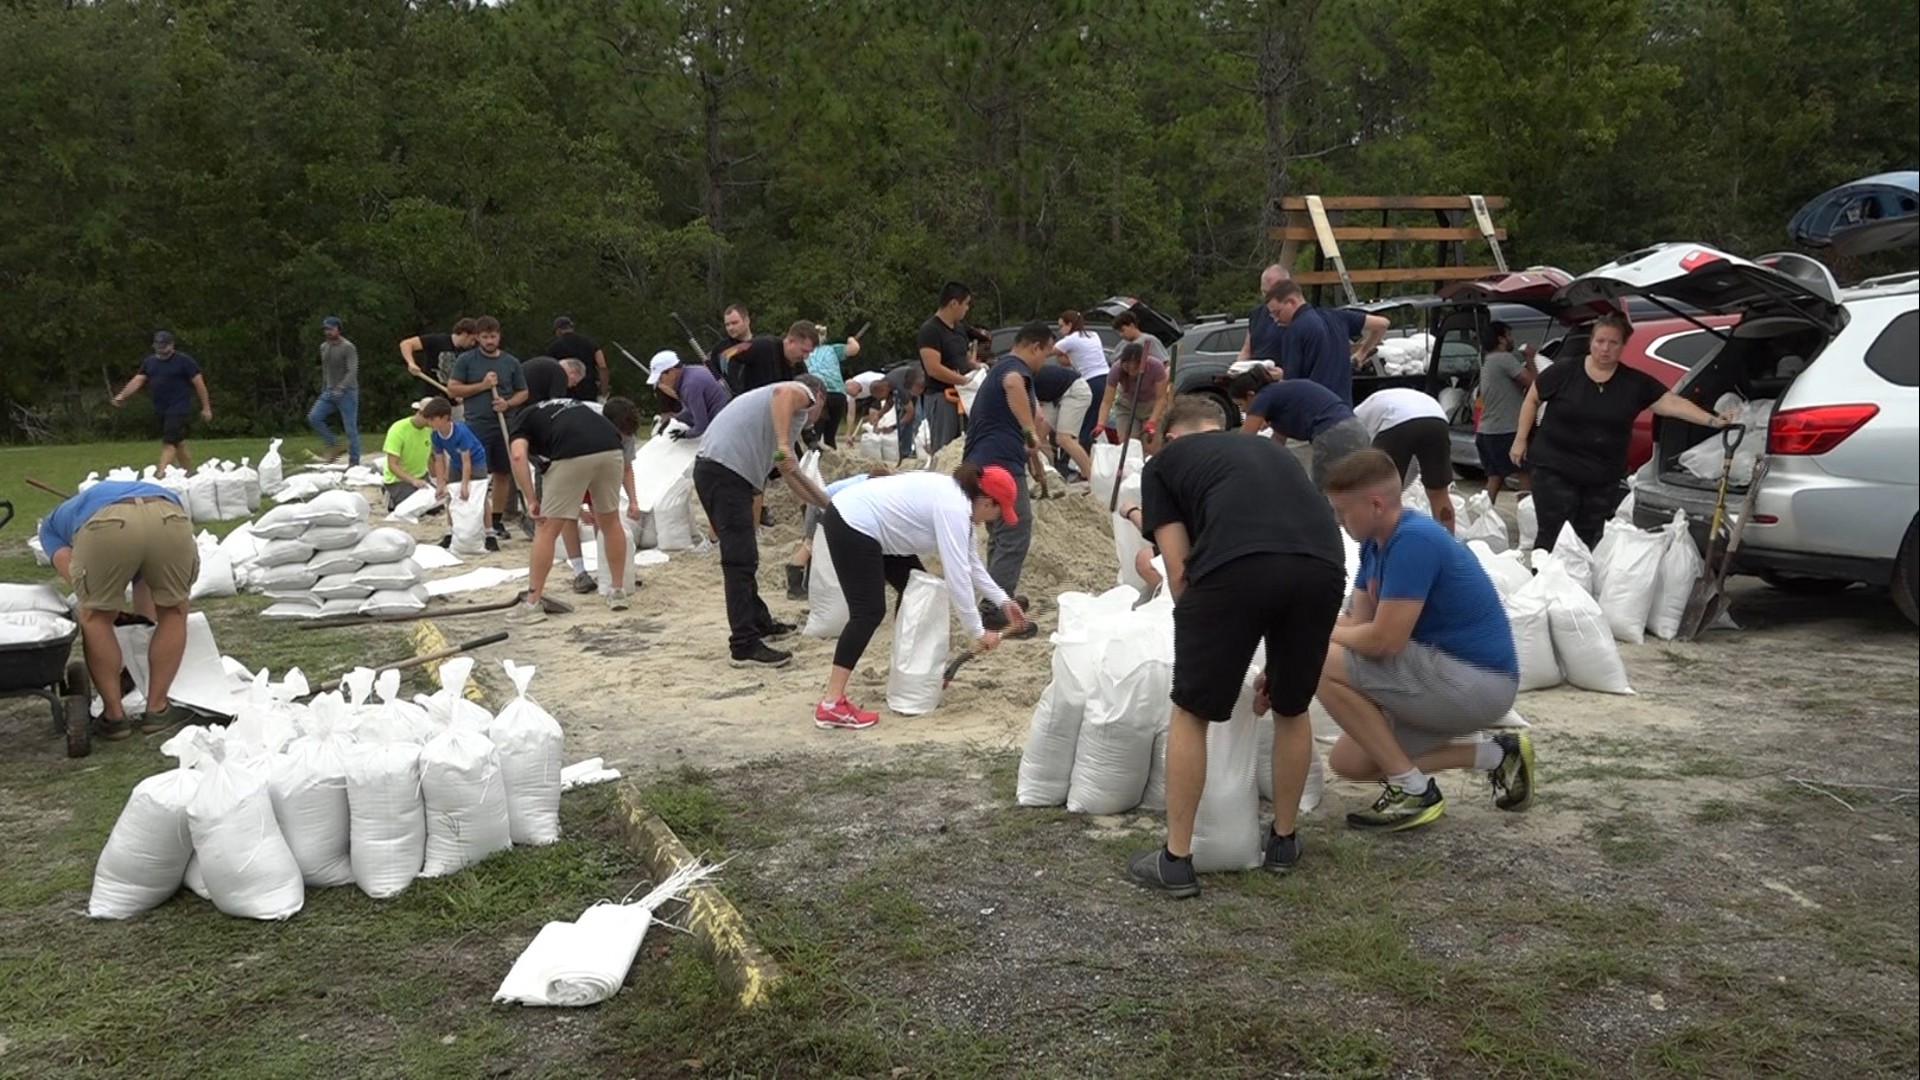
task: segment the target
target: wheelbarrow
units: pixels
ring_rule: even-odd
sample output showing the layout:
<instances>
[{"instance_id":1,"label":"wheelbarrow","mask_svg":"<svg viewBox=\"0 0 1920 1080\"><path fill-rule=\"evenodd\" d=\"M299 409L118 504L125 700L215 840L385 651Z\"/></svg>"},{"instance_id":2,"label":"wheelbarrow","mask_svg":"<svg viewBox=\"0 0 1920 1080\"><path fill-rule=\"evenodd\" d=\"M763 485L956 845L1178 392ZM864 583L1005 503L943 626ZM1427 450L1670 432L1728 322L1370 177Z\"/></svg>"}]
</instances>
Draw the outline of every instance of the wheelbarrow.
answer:
<instances>
[{"instance_id":1,"label":"wheelbarrow","mask_svg":"<svg viewBox=\"0 0 1920 1080\"><path fill-rule=\"evenodd\" d=\"M74 642L79 632L77 628L61 638L45 641L0 645L0 698L34 696L44 699L51 707L54 733L65 734L68 758L86 757L91 751L91 707L92 687L84 662L70 659Z\"/></svg>"}]
</instances>

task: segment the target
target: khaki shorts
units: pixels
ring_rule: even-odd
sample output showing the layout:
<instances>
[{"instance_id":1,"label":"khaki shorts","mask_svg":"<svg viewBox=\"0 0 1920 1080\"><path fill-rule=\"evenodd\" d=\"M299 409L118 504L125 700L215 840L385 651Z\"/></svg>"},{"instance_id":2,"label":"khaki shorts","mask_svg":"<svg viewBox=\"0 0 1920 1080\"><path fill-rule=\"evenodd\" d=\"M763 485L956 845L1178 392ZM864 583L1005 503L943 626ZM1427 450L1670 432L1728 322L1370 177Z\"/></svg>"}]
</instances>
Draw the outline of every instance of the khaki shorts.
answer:
<instances>
[{"instance_id":1,"label":"khaki shorts","mask_svg":"<svg viewBox=\"0 0 1920 1080\"><path fill-rule=\"evenodd\" d=\"M578 520L584 498L591 494L596 513L617 512L625 469L625 460L623 451L616 449L579 457L552 461L542 475L541 516L558 519Z\"/></svg>"},{"instance_id":2,"label":"khaki shorts","mask_svg":"<svg viewBox=\"0 0 1920 1080\"><path fill-rule=\"evenodd\" d=\"M1078 439L1084 417L1093 404L1090 388L1084 379L1076 379L1063 394L1061 400L1050 407L1050 423L1056 433Z\"/></svg>"},{"instance_id":3,"label":"khaki shorts","mask_svg":"<svg viewBox=\"0 0 1920 1080\"><path fill-rule=\"evenodd\" d=\"M125 589L136 578L148 584L157 607L184 606L199 570L199 556L187 512L176 503L154 496L137 501L120 501L101 508L80 527L73 541L71 568L76 596L82 609L119 612L125 609Z\"/></svg>"}]
</instances>

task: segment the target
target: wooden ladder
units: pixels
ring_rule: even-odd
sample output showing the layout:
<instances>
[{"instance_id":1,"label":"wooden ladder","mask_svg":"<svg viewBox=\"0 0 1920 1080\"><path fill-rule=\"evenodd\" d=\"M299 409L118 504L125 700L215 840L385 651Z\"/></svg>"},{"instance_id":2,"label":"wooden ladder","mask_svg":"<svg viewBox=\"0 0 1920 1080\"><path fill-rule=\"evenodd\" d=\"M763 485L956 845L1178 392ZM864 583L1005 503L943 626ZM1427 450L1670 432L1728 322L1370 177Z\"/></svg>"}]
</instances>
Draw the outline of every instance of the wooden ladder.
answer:
<instances>
[{"instance_id":1,"label":"wooden ladder","mask_svg":"<svg viewBox=\"0 0 1920 1080\"><path fill-rule=\"evenodd\" d=\"M1472 194L1452 196L1286 196L1278 204L1286 215L1285 224L1273 230L1270 238L1282 241L1280 264L1289 267L1297 260L1301 242L1315 244L1315 270L1295 272L1292 278L1304 287L1313 286L1316 303L1322 287L1339 284L1349 305L1361 302L1356 285L1381 285L1425 283L1437 286L1446 282L1470 280L1508 271L1502 243L1508 239L1506 230L1495 225L1491 211L1505 209L1509 202L1505 196ZM1388 243L1430 241L1437 245L1433 266L1390 266L1387 248ZM1378 244L1374 267L1350 267L1341 249L1341 242ZM1489 247L1494 265L1465 265L1464 244L1478 239ZM1379 225L1336 224L1333 215L1370 211L1380 213ZM1431 212L1437 224L1419 226L1393 223L1393 214Z\"/></svg>"}]
</instances>

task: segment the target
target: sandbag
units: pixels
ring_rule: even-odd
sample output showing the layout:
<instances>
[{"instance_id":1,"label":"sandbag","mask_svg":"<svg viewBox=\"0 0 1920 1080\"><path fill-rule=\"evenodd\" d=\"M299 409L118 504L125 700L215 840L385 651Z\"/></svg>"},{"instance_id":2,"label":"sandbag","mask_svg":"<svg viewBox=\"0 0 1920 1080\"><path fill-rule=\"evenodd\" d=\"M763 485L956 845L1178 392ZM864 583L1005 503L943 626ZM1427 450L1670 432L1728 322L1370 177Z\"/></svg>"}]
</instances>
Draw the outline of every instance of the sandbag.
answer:
<instances>
[{"instance_id":1,"label":"sandbag","mask_svg":"<svg viewBox=\"0 0 1920 1080\"><path fill-rule=\"evenodd\" d=\"M239 478L242 485L245 513L239 516L247 516L258 510L261 504L263 495L261 478L258 471L250 465L250 457L242 457L240 464L234 471L234 475Z\"/></svg>"},{"instance_id":2,"label":"sandbag","mask_svg":"<svg viewBox=\"0 0 1920 1080\"><path fill-rule=\"evenodd\" d=\"M201 729L187 727L162 746L162 752L179 760L177 768L143 779L131 793L98 858L88 905L89 918L124 919L159 906L180 890L193 850L187 808L203 777L196 767L205 759L204 751L193 733Z\"/></svg>"},{"instance_id":3,"label":"sandbag","mask_svg":"<svg viewBox=\"0 0 1920 1080\"><path fill-rule=\"evenodd\" d=\"M1467 514L1469 519L1456 519L1468 522L1458 531L1458 538L1463 542L1478 541L1485 544L1494 555L1509 549L1509 533L1505 520L1488 504L1481 513L1474 515L1473 502L1485 500L1484 492L1477 495L1468 504Z\"/></svg>"},{"instance_id":4,"label":"sandbag","mask_svg":"<svg viewBox=\"0 0 1920 1080\"><path fill-rule=\"evenodd\" d=\"M272 683L269 670L262 668L253 676L250 689L241 702L237 717L224 731L225 742L247 748L253 753L262 757L280 753L297 735L306 717L306 707L295 704L295 699L305 696L310 689L303 673L297 668L289 669L279 683Z\"/></svg>"},{"instance_id":5,"label":"sandbag","mask_svg":"<svg viewBox=\"0 0 1920 1080\"><path fill-rule=\"evenodd\" d=\"M1255 745L1256 751L1255 779L1260 798L1271 802L1273 795L1272 759L1275 718L1271 710L1256 719ZM1306 814L1315 810L1323 798L1325 782L1324 770L1317 744L1309 737L1309 755L1307 775L1298 807L1299 813Z\"/></svg>"},{"instance_id":6,"label":"sandbag","mask_svg":"<svg viewBox=\"0 0 1920 1080\"><path fill-rule=\"evenodd\" d=\"M317 495L308 503L310 524L317 527L327 527L366 526L370 516L370 507L366 499L356 492L341 490L327 490ZM364 528L359 536L366 535Z\"/></svg>"},{"instance_id":7,"label":"sandbag","mask_svg":"<svg viewBox=\"0 0 1920 1080\"><path fill-rule=\"evenodd\" d=\"M1660 530L1665 542L1657 572L1653 600L1649 607L1646 630L1661 640L1671 640L1678 635L1690 595L1704 568L1704 560L1690 532L1685 510L1675 510L1672 521Z\"/></svg>"},{"instance_id":8,"label":"sandbag","mask_svg":"<svg viewBox=\"0 0 1920 1080\"><path fill-rule=\"evenodd\" d=\"M1598 603L1567 575L1563 565L1557 558L1543 568L1537 578L1547 598L1550 628L1555 652L1567 681L1577 687L1598 692L1632 694L1617 646Z\"/></svg>"},{"instance_id":9,"label":"sandbag","mask_svg":"<svg viewBox=\"0 0 1920 1080\"><path fill-rule=\"evenodd\" d=\"M693 494L691 476L701 439L653 438L638 447L633 465L635 481L634 506L645 515L652 515L656 546L662 551L679 551L693 547L695 542L691 505Z\"/></svg>"},{"instance_id":10,"label":"sandbag","mask_svg":"<svg viewBox=\"0 0 1920 1080\"><path fill-rule=\"evenodd\" d=\"M71 615L73 609L68 600L56 589L49 585L0 582L0 613L41 612L63 616Z\"/></svg>"},{"instance_id":11,"label":"sandbag","mask_svg":"<svg viewBox=\"0 0 1920 1080\"><path fill-rule=\"evenodd\" d=\"M268 450L262 457L258 470L259 483L262 491L268 493L272 492L281 486L284 480L284 468L280 449L284 440L276 438L270 441Z\"/></svg>"},{"instance_id":12,"label":"sandbag","mask_svg":"<svg viewBox=\"0 0 1920 1080\"><path fill-rule=\"evenodd\" d=\"M217 520L236 520L246 518L251 510L249 502L249 480L233 463L223 463L222 467L213 474L213 486L217 510Z\"/></svg>"},{"instance_id":13,"label":"sandbag","mask_svg":"<svg viewBox=\"0 0 1920 1080\"><path fill-rule=\"evenodd\" d=\"M352 745L346 701L337 693L322 693L313 700L303 733L288 744L286 752L273 758L269 788L274 814L307 886L326 887L351 884L354 879L350 858L350 816L346 776L347 760Z\"/></svg>"},{"instance_id":14,"label":"sandbag","mask_svg":"<svg viewBox=\"0 0 1920 1080\"><path fill-rule=\"evenodd\" d=\"M1465 543L1493 583L1503 602L1507 602L1513 594L1533 580L1531 572L1521 563L1517 552L1507 552L1495 553L1484 540L1472 540Z\"/></svg>"},{"instance_id":15,"label":"sandbag","mask_svg":"<svg viewBox=\"0 0 1920 1080\"><path fill-rule=\"evenodd\" d=\"M209 549L203 549L200 554L199 572L190 589L189 600L236 595L237 589L234 567L225 552L216 545Z\"/></svg>"},{"instance_id":16,"label":"sandbag","mask_svg":"<svg viewBox=\"0 0 1920 1080\"><path fill-rule=\"evenodd\" d=\"M1759 456L1766 442L1766 434L1775 402L1769 398L1746 402L1730 391L1715 402L1714 410L1717 415L1738 408L1740 414L1737 422L1745 425L1749 433L1736 450L1727 475L1730 487L1743 489L1750 481ZM1722 436L1717 432L1680 453L1678 463L1685 472L1717 484L1727 458Z\"/></svg>"},{"instance_id":17,"label":"sandbag","mask_svg":"<svg viewBox=\"0 0 1920 1080\"><path fill-rule=\"evenodd\" d=\"M443 663L440 673L444 696L428 709L439 730L420 749L420 783L427 816L427 836L422 877L449 875L512 845L505 786L492 740L485 734L486 722L476 727L461 720L464 687L474 661L461 657Z\"/></svg>"},{"instance_id":18,"label":"sandbag","mask_svg":"<svg viewBox=\"0 0 1920 1080\"><path fill-rule=\"evenodd\" d=\"M363 601L374 593L373 587L356 582L351 573L336 573L321 578L312 588L312 594L323 602L333 600L350 600Z\"/></svg>"},{"instance_id":19,"label":"sandbag","mask_svg":"<svg viewBox=\"0 0 1920 1080\"><path fill-rule=\"evenodd\" d=\"M1166 744L1169 730L1162 728L1154 736L1146 788L1137 807L1140 811L1160 813L1166 810Z\"/></svg>"},{"instance_id":20,"label":"sandbag","mask_svg":"<svg viewBox=\"0 0 1920 1080\"><path fill-rule=\"evenodd\" d=\"M197 522L209 522L221 520L217 489L217 477L210 468L204 467L187 482L185 504L190 517Z\"/></svg>"},{"instance_id":21,"label":"sandbag","mask_svg":"<svg viewBox=\"0 0 1920 1080\"><path fill-rule=\"evenodd\" d=\"M361 543L370 532L370 528L365 521L336 525L314 523L301 535L301 539L314 548L315 552L339 552L344 556L351 557L351 550ZM355 558L356 565L366 560Z\"/></svg>"},{"instance_id":22,"label":"sandbag","mask_svg":"<svg viewBox=\"0 0 1920 1080\"><path fill-rule=\"evenodd\" d=\"M458 485L450 484L448 491L448 509L451 537L449 548L454 554L463 556L486 554L488 498L488 484L483 481L471 484L466 498L461 497Z\"/></svg>"},{"instance_id":23,"label":"sandbag","mask_svg":"<svg viewBox=\"0 0 1920 1080\"><path fill-rule=\"evenodd\" d=\"M1066 803L1087 698L1096 679L1107 636L1105 624L1097 622L1102 608L1118 612L1127 608L1124 600L1108 602L1085 593L1071 592L1058 596L1058 627L1052 636L1052 677L1032 714L1017 778L1016 799L1021 806L1058 806Z\"/></svg>"},{"instance_id":24,"label":"sandbag","mask_svg":"<svg viewBox=\"0 0 1920 1080\"><path fill-rule=\"evenodd\" d=\"M350 550L350 554L363 565L396 563L410 558L416 549L417 541L408 533L401 529L390 527L371 528Z\"/></svg>"},{"instance_id":25,"label":"sandbag","mask_svg":"<svg viewBox=\"0 0 1920 1080\"><path fill-rule=\"evenodd\" d=\"M943 579L916 569L911 574L897 613L886 693L887 706L898 715L924 715L938 707L942 694L943 670L948 658L950 602Z\"/></svg>"},{"instance_id":26,"label":"sandbag","mask_svg":"<svg viewBox=\"0 0 1920 1080\"><path fill-rule=\"evenodd\" d=\"M1121 614L1110 625L1110 636L1099 664L1099 675L1088 695L1078 737L1066 808L1077 813L1110 814L1128 811L1139 804L1147 784L1155 733L1168 722L1171 685L1172 633L1170 603Z\"/></svg>"},{"instance_id":27,"label":"sandbag","mask_svg":"<svg viewBox=\"0 0 1920 1080\"><path fill-rule=\"evenodd\" d=\"M1093 474L1089 479L1092 497L1099 506L1109 506L1113 500L1115 486L1123 475L1132 475L1144 466L1144 450L1141 442L1136 438L1124 444L1111 444L1101 441L1089 449Z\"/></svg>"},{"instance_id":28,"label":"sandbag","mask_svg":"<svg viewBox=\"0 0 1920 1080\"><path fill-rule=\"evenodd\" d=\"M406 590L425 583L425 572L419 564L409 557L401 561L363 566L352 572L352 580L376 591L389 590Z\"/></svg>"},{"instance_id":29,"label":"sandbag","mask_svg":"<svg viewBox=\"0 0 1920 1080\"><path fill-rule=\"evenodd\" d=\"M1541 563L1548 560L1556 563L1565 571L1568 578L1591 597L1595 591L1595 559L1591 550L1568 523L1563 526L1551 550L1545 560L1536 559L1536 570L1542 569Z\"/></svg>"},{"instance_id":30,"label":"sandbag","mask_svg":"<svg viewBox=\"0 0 1920 1080\"><path fill-rule=\"evenodd\" d=\"M392 737L392 732L362 729L375 738L359 743L348 756L346 772L349 811L350 863L355 884L368 896L380 900L399 894L421 871L426 839L426 824L419 765L420 745Z\"/></svg>"},{"instance_id":31,"label":"sandbag","mask_svg":"<svg viewBox=\"0 0 1920 1080\"><path fill-rule=\"evenodd\" d=\"M806 636L824 638L837 638L844 628L849 616L845 599L824 533L817 533L812 549L810 568L808 572L808 616L802 632Z\"/></svg>"},{"instance_id":32,"label":"sandbag","mask_svg":"<svg viewBox=\"0 0 1920 1080\"><path fill-rule=\"evenodd\" d=\"M281 921L297 913L304 904L305 894L301 870L282 834L274 814L267 770L259 759L233 757L241 750L230 741L212 743L208 748L210 759L201 781L188 804L188 819L195 855L212 903L225 914L245 918Z\"/></svg>"},{"instance_id":33,"label":"sandbag","mask_svg":"<svg viewBox=\"0 0 1920 1080\"><path fill-rule=\"evenodd\" d=\"M1516 507L1516 513L1518 536L1518 548L1526 559L1531 560L1537 537L1537 511L1530 494L1524 494L1519 497Z\"/></svg>"},{"instance_id":34,"label":"sandbag","mask_svg":"<svg viewBox=\"0 0 1920 1080\"><path fill-rule=\"evenodd\" d=\"M1117 584L1145 592L1148 583L1141 577L1136 566L1136 558L1139 552L1151 546L1134 525L1116 512L1110 516L1115 553L1118 564Z\"/></svg>"},{"instance_id":35,"label":"sandbag","mask_svg":"<svg viewBox=\"0 0 1920 1080\"><path fill-rule=\"evenodd\" d=\"M1191 853L1195 872L1202 873L1250 870L1259 867L1264 857L1256 774L1258 731L1252 708L1252 680L1264 662L1258 654L1244 678L1241 693L1228 722L1208 724L1206 733L1207 751L1206 776L1194 824Z\"/></svg>"},{"instance_id":36,"label":"sandbag","mask_svg":"<svg viewBox=\"0 0 1920 1080\"><path fill-rule=\"evenodd\" d=\"M381 589L373 591L360 605L356 611L360 614L379 616L412 614L424 611L428 605L429 595L423 585L416 585L401 589Z\"/></svg>"},{"instance_id":37,"label":"sandbag","mask_svg":"<svg viewBox=\"0 0 1920 1080\"><path fill-rule=\"evenodd\" d=\"M514 845L545 845L560 839L559 811L564 734L559 722L525 693L536 668L506 660L502 665L517 694L492 721L488 733L494 743L506 792L510 838Z\"/></svg>"},{"instance_id":38,"label":"sandbag","mask_svg":"<svg viewBox=\"0 0 1920 1080\"><path fill-rule=\"evenodd\" d=\"M690 472L670 485L655 505L653 516L658 549L664 551L679 551L693 548L696 543L693 509L694 491Z\"/></svg>"},{"instance_id":39,"label":"sandbag","mask_svg":"<svg viewBox=\"0 0 1920 1080\"><path fill-rule=\"evenodd\" d=\"M286 503L268 510L249 526L253 534L264 541L293 539L299 537L309 528L311 521L309 505L302 503Z\"/></svg>"},{"instance_id":40,"label":"sandbag","mask_svg":"<svg viewBox=\"0 0 1920 1080\"><path fill-rule=\"evenodd\" d=\"M263 569L288 565L305 564L314 554L314 547L297 537L285 539L271 539L260 545L254 558L254 566Z\"/></svg>"},{"instance_id":41,"label":"sandbag","mask_svg":"<svg viewBox=\"0 0 1920 1080\"><path fill-rule=\"evenodd\" d=\"M1638 643L1644 641L1646 623L1658 591L1660 564L1668 543L1665 531L1645 531L1615 518L1606 524L1606 536L1601 545L1605 553L1596 552L1596 598L1614 636L1620 641Z\"/></svg>"},{"instance_id":42,"label":"sandbag","mask_svg":"<svg viewBox=\"0 0 1920 1080\"><path fill-rule=\"evenodd\" d=\"M1519 690L1524 692L1555 687L1563 681L1563 675L1557 658L1549 613L1550 604L1545 583L1535 576L1513 593L1506 605L1519 665Z\"/></svg>"},{"instance_id":43,"label":"sandbag","mask_svg":"<svg viewBox=\"0 0 1920 1080\"><path fill-rule=\"evenodd\" d=\"M313 619L321 617L324 613L317 603L283 600L270 605L260 612L260 617L268 619Z\"/></svg>"},{"instance_id":44,"label":"sandbag","mask_svg":"<svg viewBox=\"0 0 1920 1080\"><path fill-rule=\"evenodd\" d=\"M387 516L386 521L398 520L410 523L417 523L439 504L438 494L433 487L417 489L400 501Z\"/></svg>"}]
</instances>

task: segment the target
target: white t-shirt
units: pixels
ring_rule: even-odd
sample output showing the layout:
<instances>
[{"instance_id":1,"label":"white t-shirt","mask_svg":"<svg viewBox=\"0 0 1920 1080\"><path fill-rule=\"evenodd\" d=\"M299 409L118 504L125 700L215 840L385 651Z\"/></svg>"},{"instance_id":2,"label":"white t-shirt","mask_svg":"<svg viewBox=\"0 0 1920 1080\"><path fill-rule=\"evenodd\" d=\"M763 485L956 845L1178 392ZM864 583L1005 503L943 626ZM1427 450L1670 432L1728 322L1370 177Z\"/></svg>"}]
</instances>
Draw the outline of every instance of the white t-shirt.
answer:
<instances>
[{"instance_id":1,"label":"white t-shirt","mask_svg":"<svg viewBox=\"0 0 1920 1080\"><path fill-rule=\"evenodd\" d=\"M939 558L956 614L971 636L977 637L984 631L976 603L976 591L999 607L1009 597L990 577L974 545L971 502L950 475L938 472L915 471L873 478L845 489L831 498L833 506L850 527L878 542L884 554L896 556L931 556Z\"/></svg>"},{"instance_id":2,"label":"white t-shirt","mask_svg":"<svg viewBox=\"0 0 1920 1080\"><path fill-rule=\"evenodd\" d=\"M1435 398L1422 391L1410 388L1391 388L1375 391L1354 408L1354 414L1366 429L1370 438L1376 437L1383 431L1412 420L1429 417L1446 421L1446 412Z\"/></svg>"},{"instance_id":3,"label":"white t-shirt","mask_svg":"<svg viewBox=\"0 0 1920 1080\"><path fill-rule=\"evenodd\" d=\"M851 377L845 380L847 394L851 400L862 400L872 396L872 386L886 378L881 372L868 371Z\"/></svg>"},{"instance_id":4,"label":"white t-shirt","mask_svg":"<svg viewBox=\"0 0 1920 1080\"><path fill-rule=\"evenodd\" d=\"M1055 348L1068 357L1073 368L1084 379L1090 380L1106 376L1110 369L1105 349L1099 337L1090 330L1066 335L1056 342Z\"/></svg>"}]
</instances>

